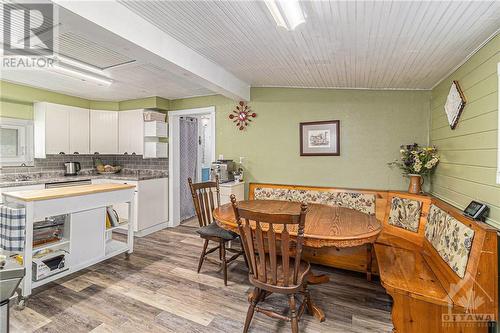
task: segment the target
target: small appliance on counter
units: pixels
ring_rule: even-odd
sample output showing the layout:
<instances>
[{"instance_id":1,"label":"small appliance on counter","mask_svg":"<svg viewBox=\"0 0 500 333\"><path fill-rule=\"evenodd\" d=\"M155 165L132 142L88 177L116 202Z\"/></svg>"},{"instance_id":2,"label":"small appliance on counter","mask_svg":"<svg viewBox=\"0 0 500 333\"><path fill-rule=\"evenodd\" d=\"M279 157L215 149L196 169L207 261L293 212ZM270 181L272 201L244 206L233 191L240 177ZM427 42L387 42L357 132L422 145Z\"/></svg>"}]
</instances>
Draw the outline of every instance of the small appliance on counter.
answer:
<instances>
[{"instance_id":1,"label":"small appliance on counter","mask_svg":"<svg viewBox=\"0 0 500 333\"><path fill-rule=\"evenodd\" d=\"M5 264L0 267L0 333L5 333L9 332L9 300L14 294L25 274L25 268L20 265L14 260L10 258L5 258Z\"/></svg>"},{"instance_id":2,"label":"small appliance on counter","mask_svg":"<svg viewBox=\"0 0 500 333\"><path fill-rule=\"evenodd\" d=\"M225 183L229 182L234 181L234 174L237 169L236 164L233 160L218 160L212 163L211 168L211 179L214 180L217 174L220 183Z\"/></svg>"},{"instance_id":3,"label":"small appliance on counter","mask_svg":"<svg viewBox=\"0 0 500 333\"><path fill-rule=\"evenodd\" d=\"M66 162L64 163L65 167L65 176L73 176L77 175L80 170L81 170L81 166L79 162Z\"/></svg>"}]
</instances>

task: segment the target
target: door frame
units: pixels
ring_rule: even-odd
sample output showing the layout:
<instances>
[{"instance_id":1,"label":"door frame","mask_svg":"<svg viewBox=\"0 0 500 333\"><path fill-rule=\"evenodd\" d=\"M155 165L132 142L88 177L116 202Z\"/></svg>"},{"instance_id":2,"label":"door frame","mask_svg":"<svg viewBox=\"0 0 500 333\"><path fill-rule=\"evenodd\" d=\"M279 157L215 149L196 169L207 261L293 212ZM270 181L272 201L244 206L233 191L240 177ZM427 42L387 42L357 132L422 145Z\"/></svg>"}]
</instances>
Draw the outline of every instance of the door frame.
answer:
<instances>
[{"instance_id":1,"label":"door frame","mask_svg":"<svg viewBox=\"0 0 500 333\"><path fill-rule=\"evenodd\" d=\"M169 161L169 217L168 226L173 227L180 224L180 161L180 142L179 138L180 130L180 117L189 116L195 116L210 115L211 134L211 146L212 160L215 160L215 135L216 131L215 126L215 119L216 115L215 110L215 106L211 106L207 107L170 111L168 113L168 127Z\"/></svg>"}]
</instances>

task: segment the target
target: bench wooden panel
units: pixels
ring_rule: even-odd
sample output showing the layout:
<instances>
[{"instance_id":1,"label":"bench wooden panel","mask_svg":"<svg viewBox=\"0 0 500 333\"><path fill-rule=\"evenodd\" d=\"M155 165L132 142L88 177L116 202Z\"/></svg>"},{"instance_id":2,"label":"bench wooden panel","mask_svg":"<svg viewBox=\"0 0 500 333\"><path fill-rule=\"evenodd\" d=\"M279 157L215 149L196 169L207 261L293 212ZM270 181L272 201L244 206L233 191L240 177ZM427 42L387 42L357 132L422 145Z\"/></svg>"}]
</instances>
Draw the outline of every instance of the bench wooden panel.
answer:
<instances>
[{"instance_id":1,"label":"bench wooden panel","mask_svg":"<svg viewBox=\"0 0 500 333\"><path fill-rule=\"evenodd\" d=\"M446 291L441 285L438 279L426 262L420 252L380 244L375 247L376 254L380 266L379 270L382 284L386 290L394 292L401 292L411 297L438 304L447 305L450 300Z\"/></svg>"},{"instance_id":2,"label":"bench wooden panel","mask_svg":"<svg viewBox=\"0 0 500 333\"><path fill-rule=\"evenodd\" d=\"M443 323L443 315L472 313L477 314L487 314L491 320L498 321L498 257L497 230L483 223L472 220L462 215L461 211L438 199L430 198L430 204L434 205L459 222L474 230L474 235L463 279L448 265L434 247L419 230L420 240L416 239L415 246L399 247L395 245L398 241L405 245L404 234L397 236L391 233L385 233L387 239L391 238L392 242L376 243L375 248L382 284L393 299L393 322L396 332L489 332L486 323L469 325L468 327L454 323ZM477 300L472 308L469 302L472 299ZM403 240L397 241L399 236Z\"/></svg>"},{"instance_id":3,"label":"bench wooden panel","mask_svg":"<svg viewBox=\"0 0 500 333\"><path fill-rule=\"evenodd\" d=\"M473 290L475 297L481 297L483 303L473 311L480 313L494 309L496 314L498 314L498 266L497 230L484 223L472 220L462 215L461 211L439 199L433 199L432 203L444 211L451 216L474 230L474 235L464 278L460 278L443 260L428 240L424 239L423 254L430 267L435 273L441 284L449 290L452 286L457 285L461 287L456 290L451 290L450 295L454 304L463 307L463 300L467 299L469 291Z\"/></svg>"},{"instance_id":4,"label":"bench wooden panel","mask_svg":"<svg viewBox=\"0 0 500 333\"><path fill-rule=\"evenodd\" d=\"M421 247L423 243L425 228L432 198L427 195L418 195L401 192L389 191L387 195L387 202L385 215L383 220L383 230L376 243L380 243L390 245L397 247L412 249L416 247ZM394 197L403 198L419 201L422 205L419 223L418 231L414 232L389 224L389 217L391 210L391 202Z\"/></svg>"}]
</instances>

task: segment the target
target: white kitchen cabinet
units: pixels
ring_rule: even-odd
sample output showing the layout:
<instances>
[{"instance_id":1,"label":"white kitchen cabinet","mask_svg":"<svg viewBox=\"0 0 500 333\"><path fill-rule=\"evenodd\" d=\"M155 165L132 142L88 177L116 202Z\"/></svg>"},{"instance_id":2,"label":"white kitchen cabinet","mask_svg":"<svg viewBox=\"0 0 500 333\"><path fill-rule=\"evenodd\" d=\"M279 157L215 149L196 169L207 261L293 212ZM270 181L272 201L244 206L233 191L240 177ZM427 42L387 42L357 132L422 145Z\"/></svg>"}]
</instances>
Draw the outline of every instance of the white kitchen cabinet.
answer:
<instances>
[{"instance_id":1,"label":"white kitchen cabinet","mask_svg":"<svg viewBox=\"0 0 500 333\"><path fill-rule=\"evenodd\" d=\"M39 184L35 185L30 185L22 186L8 187L0 188L0 204L4 203L3 202L3 198L2 193L13 192L31 190L38 190L43 189L45 188L45 184Z\"/></svg>"},{"instance_id":2,"label":"white kitchen cabinet","mask_svg":"<svg viewBox=\"0 0 500 333\"><path fill-rule=\"evenodd\" d=\"M69 114L67 106L51 103L42 102L34 104L34 127L35 157L38 158L45 158L47 154L69 153Z\"/></svg>"},{"instance_id":3,"label":"white kitchen cabinet","mask_svg":"<svg viewBox=\"0 0 500 333\"><path fill-rule=\"evenodd\" d=\"M94 262L98 259L103 257L105 253L105 225L106 213L105 208L98 208L96 209L88 210L70 214L70 267L75 270L85 267Z\"/></svg>"},{"instance_id":4,"label":"white kitchen cabinet","mask_svg":"<svg viewBox=\"0 0 500 333\"><path fill-rule=\"evenodd\" d=\"M245 200L244 193L244 182L236 182L232 182L224 183L220 184L220 195L221 205L225 204L230 203L230 197L233 193L235 195L237 200L240 201Z\"/></svg>"},{"instance_id":5,"label":"white kitchen cabinet","mask_svg":"<svg viewBox=\"0 0 500 333\"><path fill-rule=\"evenodd\" d=\"M90 113L89 109L86 109L74 107L68 107L69 117L69 152L72 154L90 154L90 123Z\"/></svg>"},{"instance_id":6,"label":"white kitchen cabinet","mask_svg":"<svg viewBox=\"0 0 500 333\"><path fill-rule=\"evenodd\" d=\"M143 109L138 110L122 111L118 113L118 118L119 122L118 129L118 152L121 154L133 154L142 155L144 148L144 130Z\"/></svg>"},{"instance_id":7,"label":"white kitchen cabinet","mask_svg":"<svg viewBox=\"0 0 500 333\"><path fill-rule=\"evenodd\" d=\"M144 147L144 153L143 157L146 158L164 158L168 157L168 144L164 142L156 142L152 141L154 142L145 142Z\"/></svg>"},{"instance_id":8,"label":"white kitchen cabinet","mask_svg":"<svg viewBox=\"0 0 500 333\"><path fill-rule=\"evenodd\" d=\"M109 154L118 154L118 111L90 110L90 153Z\"/></svg>"},{"instance_id":9,"label":"white kitchen cabinet","mask_svg":"<svg viewBox=\"0 0 500 333\"><path fill-rule=\"evenodd\" d=\"M89 109L58 104L43 102L34 103L34 126L35 158L45 158L47 154L71 154L75 153L84 154L89 154Z\"/></svg>"},{"instance_id":10,"label":"white kitchen cabinet","mask_svg":"<svg viewBox=\"0 0 500 333\"><path fill-rule=\"evenodd\" d=\"M167 137L168 130L167 123L158 121L147 121L149 122L144 122L144 136L149 137Z\"/></svg>"},{"instance_id":11,"label":"white kitchen cabinet","mask_svg":"<svg viewBox=\"0 0 500 333\"><path fill-rule=\"evenodd\" d=\"M158 178L154 179L135 181L105 179L98 179L92 180L92 183L108 183L129 184L136 185L135 208L134 206L135 219L134 232L135 236L142 237L154 232L158 231L167 227L168 217L168 178ZM118 204L113 206L121 219L128 219L128 210L126 204Z\"/></svg>"}]
</instances>

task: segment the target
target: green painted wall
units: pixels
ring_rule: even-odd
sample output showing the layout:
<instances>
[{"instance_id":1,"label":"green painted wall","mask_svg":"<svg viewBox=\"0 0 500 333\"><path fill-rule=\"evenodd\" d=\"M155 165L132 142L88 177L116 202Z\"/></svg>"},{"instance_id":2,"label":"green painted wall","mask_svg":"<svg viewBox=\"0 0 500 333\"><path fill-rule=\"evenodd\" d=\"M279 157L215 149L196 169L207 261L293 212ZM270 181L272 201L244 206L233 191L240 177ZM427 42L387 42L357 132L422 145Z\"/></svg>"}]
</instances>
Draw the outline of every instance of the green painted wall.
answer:
<instances>
[{"instance_id":1,"label":"green painted wall","mask_svg":"<svg viewBox=\"0 0 500 333\"><path fill-rule=\"evenodd\" d=\"M168 110L170 101L166 99L156 96L140 99L130 100L118 102L104 101L95 101L63 94L37 88L12 83L4 81L0 81L0 117L7 117L25 119L33 119L33 103L37 101L43 101L86 108L101 110L126 110L142 108L151 108L163 110Z\"/></svg>"},{"instance_id":2,"label":"green painted wall","mask_svg":"<svg viewBox=\"0 0 500 333\"><path fill-rule=\"evenodd\" d=\"M500 228L500 186L495 183L495 175L497 159L498 105L498 86L497 65L500 61L500 35L498 35L482 48L463 65L432 90L431 119L431 142L441 150L441 162L437 169L433 179L432 193L463 209L472 200L479 200L487 203L491 210L489 222ZM465 94L467 102L455 131L450 129L444 111L444 105L452 80L458 80Z\"/></svg>"},{"instance_id":3,"label":"green painted wall","mask_svg":"<svg viewBox=\"0 0 500 333\"><path fill-rule=\"evenodd\" d=\"M386 163L398 157L400 144L414 142L427 143L428 135L430 91L377 91L279 88L252 88L250 105L258 116L245 131L239 131L228 118L236 103L221 96L212 96L175 100L171 100L171 109L175 110L209 106L216 106L216 153L238 161L240 156L246 156L247 180L261 182L382 189L403 189L407 187L407 180L402 178L401 173L388 167ZM341 157L299 157L299 123L302 122L339 119L341 123Z\"/></svg>"}]
</instances>

